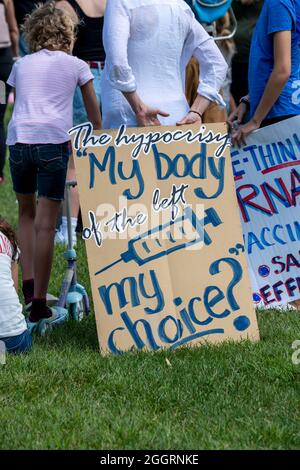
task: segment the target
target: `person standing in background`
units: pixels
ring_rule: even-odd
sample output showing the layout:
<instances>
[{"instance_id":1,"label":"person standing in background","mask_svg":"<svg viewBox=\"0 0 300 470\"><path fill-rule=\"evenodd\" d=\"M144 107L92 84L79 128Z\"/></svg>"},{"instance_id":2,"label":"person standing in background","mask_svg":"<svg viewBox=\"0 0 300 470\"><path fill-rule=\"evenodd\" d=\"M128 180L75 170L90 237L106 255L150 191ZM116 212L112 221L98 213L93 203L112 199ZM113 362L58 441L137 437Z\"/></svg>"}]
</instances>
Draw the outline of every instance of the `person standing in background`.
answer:
<instances>
[{"instance_id":1,"label":"person standing in background","mask_svg":"<svg viewBox=\"0 0 300 470\"><path fill-rule=\"evenodd\" d=\"M104 25L104 44L106 52L106 61L102 83L103 89L103 128L117 128L123 124L132 127L138 126L179 125L201 123L203 114L211 102L226 106L219 92L226 76L227 65L220 51L212 39L196 19L189 6L182 0L166 0L162 3L158 0L109 0L106 10ZM200 80L197 97L190 109L185 95L185 69L192 56L196 57L200 66Z\"/></svg>"},{"instance_id":2,"label":"person standing in background","mask_svg":"<svg viewBox=\"0 0 300 470\"><path fill-rule=\"evenodd\" d=\"M6 83L12 69L13 63L13 58L19 56L19 48L18 44L19 40L19 34L15 14L13 2L12 0L0 0L0 79L1 83L0 90L1 95L0 98L0 186L4 181L4 171L6 151L6 138L4 124L4 118L6 110L8 97L10 92L10 87Z\"/></svg>"},{"instance_id":3,"label":"person standing in background","mask_svg":"<svg viewBox=\"0 0 300 470\"><path fill-rule=\"evenodd\" d=\"M21 252L21 262L25 303L30 309L29 322L30 328L36 328L38 323L56 323L64 316L60 310L48 308L46 297L52 266L56 222L65 191L66 176L71 147L70 137L68 133L73 121L73 98L77 85L81 87L89 119L95 129L101 129L101 116L93 85L94 78L88 65L71 54L75 42L76 22L65 12L56 8L54 0L36 9L25 21L25 37L31 53L20 59L15 63L8 81L17 92L13 114L9 124L7 142L10 152L10 167L14 190L18 201L19 215L18 240Z\"/></svg>"},{"instance_id":4,"label":"person standing in background","mask_svg":"<svg viewBox=\"0 0 300 470\"><path fill-rule=\"evenodd\" d=\"M242 98L237 109L229 118L229 122L233 127L234 122L239 125L238 129L234 129L232 136L233 143L239 146L246 144L247 137L254 131L261 128L300 114L300 108L299 101L295 99L300 78L300 0L265 0L252 40L249 64L249 94ZM246 117L248 111L250 111L250 120L244 125L240 125Z\"/></svg>"},{"instance_id":5,"label":"person standing in background","mask_svg":"<svg viewBox=\"0 0 300 470\"><path fill-rule=\"evenodd\" d=\"M221 51L226 61L228 66L228 70L226 78L224 84L222 88L223 97L226 104L226 109L229 115L236 108L234 99L233 99L231 94L232 74L232 62L234 57L236 53L236 49L235 42L233 38L229 39L223 39L216 42ZM216 22L216 33L217 37L223 37L230 36L231 33L230 28L230 17L228 11L225 15Z\"/></svg>"},{"instance_id":6,"label":"person standing in background","mask_svg":"<svg viewBox=\"0 0 300 470\"><path fill-rule=\"evenodd\" d=\"M237 31L234 37L236 48L236 53L233 58L232 63L232 79L231 92L236 103L238 104L241 98L248 93L248 69L250 50L251 40L254 29L263 5L263 0L233 0L232 6L238 23Z\"/></svg>"},{"instance_id":7,"label":"person standing in background","mask_svg":"<svg viewBox=\"0 0 300 470\"><path fill-rule=\"evenodd\" d=\"M20 55L23 56L28 54L28 48L25 40L24 35L21 31L21 28L25 21L26 15L31 14L32 12L38 4L44 4L48 0L13 0L14 6L15 8L16 18L20 33L20 41L19 43Z\"/></svg>"},{"instance_id":8,"label":"person standing in background","mask_svg":"<svg viewBox=\"0 0 300 470\"><path fill-rule=\"evenodd\" d=\"M298 98L300 78L300 0L265 0L252 40L249 67L249 94L242 98L236 111L229 118L229 124L233 127L232 138L233 144L240 147L246 144L247 137L257 129L268 126L300 114L300 103ZM290 304L300 310L300 300L296 300ZM247 115L250 110L250 120L244 125L240 125Z\"/></svg>"},{"instance_id":9,"label":"person standing in background","mask_svg":"<svg viewBox=\"0 0 300 470\"><path fill-rule=\"evenodd\" d=\"M73 55L87 62L94 77L93 83L99 105L101 107L101 80L103 72L105 59L105 53L102 40L104 17L104 13L106 4L106 0L60 0L56 2L56 6L70 13L73 18L78 18L79 22L77 30L77 36L73 51ZM73 106L74 110L73 122L74 126L87 122L88 120L80 88L76 89ZM77 187L71 189L71 207L73 242L74 247L76 244L76 230L80 205ZM60 228L56 235L56 243L63 244L67 244L67 218L64 211ZM75 168L73 157L71 157L69 163L67 180L76 180Z\"/></svg>"}]
</instances>

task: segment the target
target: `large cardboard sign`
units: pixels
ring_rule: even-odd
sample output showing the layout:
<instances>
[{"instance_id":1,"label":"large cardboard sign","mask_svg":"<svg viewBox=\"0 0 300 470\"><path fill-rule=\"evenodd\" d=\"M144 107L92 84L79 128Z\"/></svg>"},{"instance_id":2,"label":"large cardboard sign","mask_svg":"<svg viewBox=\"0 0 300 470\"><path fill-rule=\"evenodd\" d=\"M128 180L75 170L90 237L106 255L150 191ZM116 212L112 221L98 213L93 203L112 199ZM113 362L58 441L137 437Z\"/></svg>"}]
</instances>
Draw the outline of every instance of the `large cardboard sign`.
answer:
<instances>
[{"instance_id":1,"label":"large cardboard sign","mask_svg":"<svg viewBox=\"0 0 300 470\"><path fill-rule=\"evenodd\" d=\"M252 299L230 158L229 141L225 125L167 128L127 129L123 127L118 130L93 133L91 125L85 124L71 130L84 226L83 236L86 242L91 282L101 351L118 353L135 348L153 350L199 344L204 341L217 342L227 340L258 339L258 330Z\"/></svg>"},{"instance_id":2,"label":"large cardboard sign","mask_svg":"<svg viewBox=\"0 0 300 470\"><path fill-rule=\"evenodd\" d=\"M300 117L296 117L262 129L250 136L247 142L247 146L241 149L232 149L231 153L237 193L252 284L254 303L269 306L277 306L300 298L300 165Z\"/></svg>"}]
</instances>

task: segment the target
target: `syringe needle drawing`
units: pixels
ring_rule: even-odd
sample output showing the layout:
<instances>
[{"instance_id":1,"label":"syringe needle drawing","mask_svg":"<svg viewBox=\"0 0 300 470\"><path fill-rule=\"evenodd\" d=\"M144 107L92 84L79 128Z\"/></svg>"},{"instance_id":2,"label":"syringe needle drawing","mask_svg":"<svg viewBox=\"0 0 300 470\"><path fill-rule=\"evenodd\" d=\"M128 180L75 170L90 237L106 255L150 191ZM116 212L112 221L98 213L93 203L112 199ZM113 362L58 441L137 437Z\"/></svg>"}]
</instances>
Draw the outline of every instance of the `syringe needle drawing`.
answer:
<instances>
[{"instance_id":1,"label":"syringe needle drawing","mask_svg":"<svg viewBox=\"0 0 300 470\"><path fill-rule=\"evenodd\" d=\"M199 249L201 248L200 243L208 245L212 242L204 227L210 223L215 227L223 223L214 208L206 209L204 218L200 220L190 206L186 207L183 215L171 222L154 228L135 238L129 241L127 251L122 253L120 258L107 266L96 272L95 277L110 269L121 262L127 263L133 260L139 267L145 264L183 249L199 244ZM177 228L183 237L175 238L171 230Z\"/></svg>"}]
</instances>

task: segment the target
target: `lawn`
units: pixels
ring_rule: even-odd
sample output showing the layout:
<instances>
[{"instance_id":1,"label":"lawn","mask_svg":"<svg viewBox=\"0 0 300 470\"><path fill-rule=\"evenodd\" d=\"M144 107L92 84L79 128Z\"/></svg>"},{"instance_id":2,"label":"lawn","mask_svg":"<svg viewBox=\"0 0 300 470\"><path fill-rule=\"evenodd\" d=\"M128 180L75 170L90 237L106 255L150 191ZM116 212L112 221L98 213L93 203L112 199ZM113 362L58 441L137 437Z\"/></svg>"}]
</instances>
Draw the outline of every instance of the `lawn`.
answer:
<instances>
[{"instance_id":1,"label":"lawn","mask_svg":"<svg viewBox=\"0 0 300 470\"><path fill-rule=\"evenodd\" d=\"M34 352L24 357L8 356L6 366L0 366L0 449L295 449L300 447L300 366L292 363L292 343L300 337L300 315L295 312L270 311L258 313L261 338L259 343L224 344L220 346L206 346L196 349L184 349L173 352L147 353L132 353L116 357L100 357L93 315L79 324L69 322L44 338L35 339ZM17 207L8 177L6 185L0 188L0 214L16 225ZM58 294L63 274L62 250L56 249L50 292ZM79 280L89 286L84 244L79 242Z\"/></svg>"}]
</instances>

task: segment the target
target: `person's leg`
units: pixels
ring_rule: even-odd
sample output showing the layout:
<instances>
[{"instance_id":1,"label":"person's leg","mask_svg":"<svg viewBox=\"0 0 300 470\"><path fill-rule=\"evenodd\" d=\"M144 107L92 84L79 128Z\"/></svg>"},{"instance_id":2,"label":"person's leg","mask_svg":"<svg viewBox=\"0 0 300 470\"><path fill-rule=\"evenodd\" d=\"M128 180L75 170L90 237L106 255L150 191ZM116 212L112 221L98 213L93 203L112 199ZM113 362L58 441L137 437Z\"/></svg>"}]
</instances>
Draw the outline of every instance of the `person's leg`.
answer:
<instances>
[{"instance_id":1,"label":"person's leg","mask_svg":"<svg viewBox=\"0 0 300 470\"><path fill-rule=\"evenodd\" d=\"M38 176L38 193L39 197L37 206L35 222L35 242L34 265L34 296L29 318L30 322L35 323L43 319L50 319L55 317L55 311L48 308L46 302L46 297L51 273L54 248L54 240L56 228L56 223L64 193L67 169L70 150L68 142L63 144L42 144L36 147L34 157L39 169Z\"/></svg>"},{"instance_id":2,"label":"person's leg","mask_svg":"<svg viewBox=\"0 0 300 470\"><path fill-rule=\"evenodd\" d=\"M34 266L34 294L29 319L30 321L35 323L42 319L50 318L54 313L48 308L46 298L52 267L54 247L54 239L56 228L56 223L60 208L62 202L47 199L42 196L38 202L35 223L35 249L33 262Z\"/></svg>"},{"instance_id":3,"label":"person's leg","mask_svg":"<svg viewBox=\"0 0 300 470\"><path fill-rule=\"evenodd\" d=\"M19 209L18 240L21 252L21 263L23 282L23 292L26 306L30 303L33 297L34 285L34 270L33 261L35 246L35 237L34 224L36 209L36 197L35 195L37 187L37 168L32 160L31 149L31 145L19 144L10 147L10 168L13 186L18 201Z\"/></svg>"},{"instance_id":4,"label":"person's leg","mask_svg":"<svg viewBox=\"0 0 300 470\"><path fill-rule=\"evenodd\" d=\"M36 212L36 199L35 194L17 194L17 198L19 206L19 216L18 237L18 241L21 253L20 257L23 279L24 281L34 280L34 263L33 263L35 251L35 227L34 227Z\"/></svg>"},{"instance_id":5,"label":"person's leg","mask_svg":"<svg viewBox=\"0 0 300 470\"><path fill-rule=\"evenodd\" d=\"M41 196L38 203L35 222L35 241L36 241L34 257L34 266L35 280L34 297L37 299L46 299L46 296L51 272L54 247L54 239L56 226L56 222L59 212L61 202L47 199Z\"/></svg>"},{"instance_id":6,"label":"person's leg","mask_svg":"<svg viewBox=\"0 0 300 470\"><path fill-rule=\"evenodd\" d=\"M36 199L35 194L25 195L17 194L17 198L19 206L19 216L18 237L18 241L21 253L20 260L22 271L22 275L23 281L22 288L25 304L28 305L32 301L34 294L34 266L33 262L35 249L35 232L34 225L36 209Z\"/></svg>"}]
</instances>

